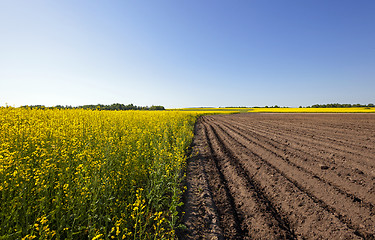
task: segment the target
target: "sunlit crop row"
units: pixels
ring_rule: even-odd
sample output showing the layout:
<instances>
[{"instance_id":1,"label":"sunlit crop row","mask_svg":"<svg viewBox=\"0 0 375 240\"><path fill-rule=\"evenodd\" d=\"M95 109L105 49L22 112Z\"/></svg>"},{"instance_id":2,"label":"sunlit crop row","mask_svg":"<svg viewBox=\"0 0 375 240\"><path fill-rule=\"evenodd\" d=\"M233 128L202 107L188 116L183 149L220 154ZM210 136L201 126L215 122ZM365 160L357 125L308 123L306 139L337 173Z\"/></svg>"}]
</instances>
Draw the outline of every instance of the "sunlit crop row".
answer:
<instances>
[{"instance_id":1,"label":"sunlit crop row","mask_svg":"<svg viewBox=\"0 0 375 240\"><path fill-rule=\"evenodd\" d=\"M193 128L198 112L108 111L72 110L38 110L7 108L0 108L0 238L9 239L174 239L178 213L177 209L181 201L181 173L186 160L185 152L193 137Z\"/></svg>"}]
</instances>

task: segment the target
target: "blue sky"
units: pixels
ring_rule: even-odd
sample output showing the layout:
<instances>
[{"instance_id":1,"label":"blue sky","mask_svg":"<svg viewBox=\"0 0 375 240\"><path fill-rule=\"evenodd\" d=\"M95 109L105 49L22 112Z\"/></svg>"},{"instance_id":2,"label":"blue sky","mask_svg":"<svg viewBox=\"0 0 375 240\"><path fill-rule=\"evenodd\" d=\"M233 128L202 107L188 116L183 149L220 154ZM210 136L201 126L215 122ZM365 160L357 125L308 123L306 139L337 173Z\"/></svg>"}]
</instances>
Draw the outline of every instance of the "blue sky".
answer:
<instances>
[{"instance_id":1,"label":"blue sky","mask_svg":"<svg viewBox=\"0 0 375 240\"><path fill-rule=\"evenodd\" d=\"M118 103L142 105L162 105L170 108L201 106L259 106L272 105L291 106L310 105L318 103L375 103L375 0L249 0L223 1L217 0L99 1L92 0L82 1L33 1L1 0L0 5L0 105L8 104L14 106L40 104L48 106L61 105L105 104Z\"/></svg>"}]
</instances>

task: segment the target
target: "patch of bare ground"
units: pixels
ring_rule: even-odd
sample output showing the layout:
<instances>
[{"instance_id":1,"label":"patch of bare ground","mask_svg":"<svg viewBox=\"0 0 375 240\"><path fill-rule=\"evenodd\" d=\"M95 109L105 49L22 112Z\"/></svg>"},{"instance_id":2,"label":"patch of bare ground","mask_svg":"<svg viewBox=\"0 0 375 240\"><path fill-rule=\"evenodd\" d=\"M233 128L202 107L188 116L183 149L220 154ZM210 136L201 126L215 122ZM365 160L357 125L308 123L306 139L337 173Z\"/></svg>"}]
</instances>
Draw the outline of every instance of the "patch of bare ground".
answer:
<instances>
[{"instance_id":1,"label":"patch of bare ground","mask_svg":"<svg viewBox=\"0 0 375 240\"><path fill-rule=\"evenodd\" d=\"M186 230L180 233L180 239L375 239L375 114L237 114L231 115L203 116L197 121L193 155L188 161L185 200L183 222L186 226Z\"/></svg>"}]
</instances>

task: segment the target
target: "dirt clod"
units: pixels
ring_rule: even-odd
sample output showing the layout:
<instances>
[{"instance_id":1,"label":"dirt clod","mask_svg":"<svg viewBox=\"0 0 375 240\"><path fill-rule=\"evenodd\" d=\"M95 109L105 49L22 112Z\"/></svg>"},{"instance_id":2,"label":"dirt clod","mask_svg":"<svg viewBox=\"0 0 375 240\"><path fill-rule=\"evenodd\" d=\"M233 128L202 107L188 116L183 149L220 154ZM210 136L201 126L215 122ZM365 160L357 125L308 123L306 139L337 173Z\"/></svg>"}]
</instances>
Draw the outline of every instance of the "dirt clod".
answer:
<instances>
[{"instance_id":1,"label":"dirt clod","mask_svg":"<svg viewBox=\"0 0 375 240\"><path fill-rule=\"evenodd\" d=\"M326 170L329 169L329 166L325 165L321 165L320 167L322 170Z\"/></svg>"}]
</instances>

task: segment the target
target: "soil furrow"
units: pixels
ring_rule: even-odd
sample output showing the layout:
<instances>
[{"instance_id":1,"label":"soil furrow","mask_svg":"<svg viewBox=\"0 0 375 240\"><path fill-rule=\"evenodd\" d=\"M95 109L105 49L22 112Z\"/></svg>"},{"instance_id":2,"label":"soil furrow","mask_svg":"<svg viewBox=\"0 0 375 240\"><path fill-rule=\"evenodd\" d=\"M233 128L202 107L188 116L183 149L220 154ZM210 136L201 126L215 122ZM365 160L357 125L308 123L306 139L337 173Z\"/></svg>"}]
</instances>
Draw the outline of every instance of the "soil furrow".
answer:
<instances>
[{"instance_id":1,"label":"soil furrow","mask_svg":"<svg viewBox=\"0 0 375 240\"><path fill-rule=\"evenodd\" d=\"M241 223L234 203L234 199L230 192L225 178L221 171L220 166L216 158L215 157L211 142L208 136L207 129L203 122L204 134L207 145L209 150L205 167L209 179L209 183L211 190L212 188L215 203L218 208L218 211L220 218L224 236L227 239L241 239L241 236L244 235L241 227Z\"/></svg>"},{"instance_id":2,"label":"soil furrow","mask_svg":"<svg viewBox=\"0 0 375 240\"><path fill-rule=\"evenodd\" d=\"M322 149L317 148L312 145L308 145L295 140L295 136L291 137L280 136L278 133L273 133L261 130L256 123L252 126L237 123L236 126L241 126L248 131L251 131L251 135L256 135L273 142L278 142L286 146L284 150L293 149L297 151L302 151L306 153L306 161L310 159L312 161L323 166L327 164L327 163L331 165L331 171L339 177L346 181L347 181L365 188L370 192L375 193L374 189L375 177L375 169L370 166L366 166L366 163L370 162L370 160L356 156L349 157L345 155L340 155L332 153L328 154L322 153Z\"/></svg>"},{"instance_id":3,"label":"soil furrow","mask_svg":"<svg viewBox=\"0 0 375 240\"><path fill-rule=\"evenodd\" d=\"M214 239L221 240L225 238L220 227L220 221L217 208L213 200L212 194L212 190L209 186L207 173L204 167L205 157L199 152L199 148L201 148L205 141L202 141L202 127L198 123L195 128L195 134L196 136L192 144L192 153L187 162L187 173L185 182L187 188L183 196L185 204L182 211L186 214L183 214L183 222L185 223L186 229L178 232L178 237L189 240L198 239Z\"/></svg>"},{"instance_id":4,"label":"soil furrow","mask_svg":"<svg viewBox=\"0 0 375 240\"><path fill-rule=\"evenodd\" d=\"M239 125L243 126L253 133L251 134L256 134L264 138L266 138L276 142L280 142L284 141L287 145L286 147L291 148L292 146L296 146L295 149L300 149L311 155L315 157L315 160L322 160L321 164L325 164L326 160L330 161L337 162L339 167L345 170L339 175L347 175L348 172L355 175L360 179L354 181L351 176L349 181L359 182L360 184L362 176L357 176L365 174L370 176L375 181L375 168L373 167L375 160L374 161L355 155L350 156L350 161L347 160L349 156L337 151L333 152L329 149L325 149L317 147L314 143L307 143L307 142L298 140L298 135L291 135L287 136L280 132L269 131L258 128L258 125L253 126L243 125L238 122L237 126Z\"/></svg>"},{"instance_id":5,"label":"soil furrow","mask_svg":"<svg viewBox=\"0 0 375 240\"><path fill-rule=\"evenodd\" d=\"M209 127L211 131L212 135L211 139L220 150L222 158L226 158L227 162L223 166L227 174L227 178L230 178L233 185L233 190L236 196L236 200L242 195L242 201L237 201L238 206L242 216L242 220L250 231L250 234L253 239L260 239L264 238L273 239L297 239L290 227L288 222L279 215L272 203L266 196L263 191L259 186L252 178L249 174L245 172L243 167L238 160L224 144L211 124ZM225 160L221 159L220 161L222 164ZM245 187L246 188L241 188L241 184ZM267 227L271 229L265 231Z\"/></svg>"},{"instance_id":6,"label":"soil furrow","mask_svg":"<svg viewBox=\"0 0 375 240\"><path fill-rule=\"evenodd\" d=\"M201 117L197 122L194 142L197 153L188 160L186 183L187 187L184 210L187 211L183 219L187 229L178 236L182 239L375 239L375 121L375 115L341 114L237 114L235 115L218 115Z\"/></svg>"},{"instance_id":7,"label":"soil furrow","mask_svg":"<svg viewBox=\"0 0 375 240\"><path fill-rule=\"evenodd\" d=\"M309 175L330 186L340 193L346 196L355 202L370 209L371 213L375 215L375 210L374 206L375 200L375 194L369 193L369 189L365 188L361 185L350 182L343 178L338 177L338 173L334 174L331 173L337 171L337 164L331 164L325 161L323 166L321 162L314 161L314 156L302 150L283 145L282 143L267 139L253 132L250 132L246 129L236 126L235 124L231 125L221 120L222 125L244 138L246 140L266 150L277 157L282 159L293 167L297 168ZM322 171L322 167L327 169ZM368 179L366 180L370 181L372 180ZM257 138L254 137L255 134ZM328 174L326 170L328 170Z\"/></svg>"},{"instance_id":8,"label":"soil furrow","mask_svg":"<svg viewBox=\"0 0 375 240\"><path fill-rule=\"evenodd\" d=\"M278 155L274 152L265 150L262 146L252 142L252 151L257 153L263 160L267 162L279 171L289 180L295 184L300 189L304 191L315 201L335 215L350 228L356 231L360 236L368 236L372 234L375 228L375 218L373 217L374 213L369 209L365 209L366 205L364 205L358 197L354 196L351 199L350 195L343 191L339 191L330 185L328 185L323 181L319 182L319 178L304 171L283 157ZM241 137L239 134L230 130L228 131L222 130L223 134L226 134L245 148L249 148L243 143L247 143L249 139ZM366 225L361 226L352 223L354 222L366 222ZM371 207L371 203L367 203L367 207ZM238 138L232 138L236 136ZM241 142L240 138L243 138Z\"/></svg>"},{"instance_id":9,"label":"soil furrow","mask_svg":"<svg viewBox=\"0 0 375 240\"><path fill-rule=\"evenodd\" d=\"M269 124L260 124L259 128L260 127L264 128L271 129L277 132L290 133L299 136L301 140L310 140L314 142L314 143L318 143L329 147L336 150L344 151L351 154L358 154L364 157L374 158L373 154L375 149L371 147L371 143L367 143L368 146L364 145L367 142L363 141L358 143L346 141L332 140L332 137L327 138L322 134L327 134L320 131L319 133L315 132L305 132L294 125L293 128L281 127L279 123L276 127ZM332 134L331 130L328 134ZM366 151L365 153L363 152L364 148ZM347 150L350 149L350 151Z\"/></svg>"},{"instance_id":10,"label":"soil furrow","mask_svg":"<svg viewBox=\"0 0 375 240\"><path fill-rule=\"evenodd\" d=\"M317 149L324 149L329 151L332 153L337 153L340 155L345 156L349 154L353 156L360 156L367 159L375 160L374 152L368 151L372 148L362 148L357 150L350 146L344 146L337 144L328 143L325 141L323 141L327 139L319 139L319 134L315 133L307 135L308 134L302 134L295 131L295 126L291 126L291 128L280 129L278 125L270 126L262 123L255 125L259 131L263 131L263 133L268 134L274 134L279 136L283 138L291 137L294 141L313 146ZM374 161L368 162L366 163L372 163ZM373 164L369 166L374 166Z\"/></svg>"},{"instance_id":11,"label":"soil furrow","mask_svg":"<svg viewBox=\"0 0 375 240\"><path fill-rule=\"evenodd\" d=\"M258 159L258 163L265 165L281 176L285 180L291 184L289 188L285 190L290 192L288 194L294 193L296 191L306 195L316 204L321 208L320 212L325 210L328 212L325 217L325 221L331 221L335 222L336 220L328 218L335 218L343 224L347 226L349 232L351 232L356 235L359 236L365 235L364 231L357 231L359 226L354 226L350 218L339 213L335 208L331 207L322 200L314 195L310 190L302 185L291 177L289 171L293 171L293 174L298 174L299 177L304 176L302 175L292 169L278 164L274 165L276 160L276 159L271 156L268 158L264 158L259 155L257 151L251 151ZM242 153L247 150L246 146L242 143L233 138L233 135L223 131L221 134L222 136L226 135L227 139L227 142L231 142L231 145L238 145L234 149ZM275 184L276 185L281 182L281 178L278 178ZM317 224L317 228L322 223L318 221L314 223ZM270 175L274 175L276 173L270 173ZM273 160L267 160L271 158ZM297 188L294 190L290 189ZM298 180L303 180L302 178ZM269 183L269 181L266 182Z\"/></svg>"},{"instance_id":12,"label":"soil furrow","mask_svg":"<svg viewBox=\"0 0 375 240\"><path fill-rule=\"evenodd\" d=\"M358 126L357 121L355 124L347 125L341 125L337 123L333 124L329 124L329 122L324 122L320 124L316 120L313 124L309 124L298 122L293 126L295 130L305 135L313 135L317 133L317 129L319 129L319 136L328 138L332 141L339 142L343 144L353 144L347 147L358 147L360 148L364 146L359 142L366 142L372 139L366 136L368 131L370 131L375 128L375 124L368 124L367 121L358 121L363 125L367 124L368 126L365 128L361 128L359 129L354 126ZM286 129L290 128L290 125L280 121L277 121L277 127L280 128L286 128ZM350 136L354 134L359 134L358 140L362 140L354 144L351 140ZM275 126L275 121L268 121L267 123L273 124L270 126ZM370 148L374 150L375 148Z\"/></svg>"}]
</instances>

